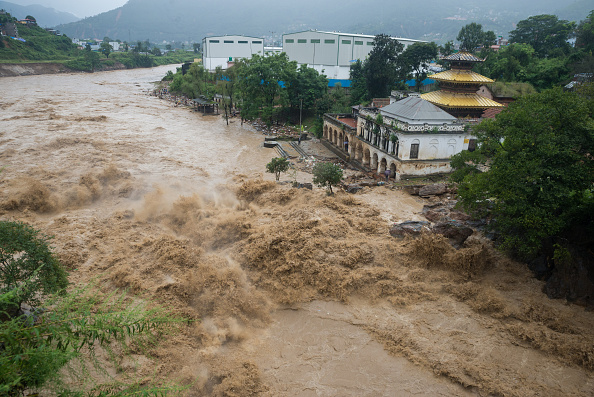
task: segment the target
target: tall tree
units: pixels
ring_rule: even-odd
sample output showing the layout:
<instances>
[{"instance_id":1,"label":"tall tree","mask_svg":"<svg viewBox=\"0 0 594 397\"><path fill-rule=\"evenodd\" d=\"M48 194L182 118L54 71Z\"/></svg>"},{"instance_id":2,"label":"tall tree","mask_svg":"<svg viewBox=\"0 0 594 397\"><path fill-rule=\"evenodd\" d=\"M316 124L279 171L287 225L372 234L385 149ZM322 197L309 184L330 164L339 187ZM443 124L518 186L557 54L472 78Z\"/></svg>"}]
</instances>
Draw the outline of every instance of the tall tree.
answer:
<instances>
[{"instance_id":1,"label":"tall tree","mask_svg":"<svg viewBox=\"0 0 594 397\"><path fill-rule=\"evenodd\" d=\"M401 64L406 65L402 68L410 68L414 73L417 91L420 91L421 82L426 79L430 61L435 59L438 54L438 47L434 42L426 43L417 42L406 48L400 56Z\"/></svg>"},{"instance_id":2,"label":"tall tree","mask_svg":"<svg viewBox=\"0 0 594 397\"><path fill-rule=\"evenodd\" d=\"M363 68L363 64L361 60L357 60L350 65L350 76L349 76L351 83L350 91L351 101L351 105L358 105L368 101L367 85Z\"/></svg>"},{"instance_id":3,"label":"tall tree","mask_svg":"<svg viewBox=\"0 0 594 397\"><path fill-rule=\"evenodd\" d=\"M442 56L446 56L451 55L454 51L454 44L452 40L448 41L442 46L439 46L439 52Z\"/></svg>"},{"instance_id":4,"label":"tall tree","mask_svg":"<svg viewBox=\"0 0 594 397\"><path fill-rule=\"evenodd\" d=\"M568 53L570 47L568 40L574 32L576 23L565 20L559 20L557 16L544 14L530 17L517 23L517 28L510 32L510 41L513 42L530 44L535 50L537 55L541 57L554 56L560 55Z\"/></svg>"},{"instance_id":5,"label":"tall tree","mask_svg":"<svg viewBox=\"0 0 594 397\"><path fill-rule=\"evenodd\" d=\"M101 43L100 47L100 51L108 58L109 58L109 56L113 50L113 49L112 45L108 44L110 43L105 41Z\"/></svg>"},{"instance_id":6,"label":"tall tree","mask_svg":"<svg viewBox=\"0 0 594 397\"><path fill-rule=\"evenodd\" d=\"M304 109L313 109L315 105L316 99L321 97L327 92L328 80L324 75L319 74L316 70L305 65L301 65L296 71L292 79L287 81L288 85L288 95L290 106L294 109L298 109L301 107Z\"/></svg>"},{"instance_id":7,"label":"tall tree","mask_svg":"<svg viewBox=\"0 0 594 397\"><path fill-rule=\"evenodd\" d=\"M403 51L403 44L384 34L380 34L375 36L373 43L373 48L370 53L364 64L363 69L369 98L382 97L388 97L393 87L397 81L404 78L404 74L398 61L399 54Z\"/></svg>"},{"instance_id":8,"label":"tall tree","mask_svg":"<svg viewBox=\"0 0 594 397\"><path fill-rule=\"evenodd\" d=\"M588 52L594 52L594 10L592 10L586 19L579 23L576 29L576 47L584 50Z\"/></svg>"},{"instance_id":9,"label":"tall tree","mask_svg":"<svg viewBox=\"0 0 594 397\"><path fill-rule=\"evenodd\" d=\"M475 52L477 48L481 47L488 48L496 41L496 34L492 31L483 31L482 25L474 22L462 27L456 39L456 40L460 42L460 48L462 51Z\"/></svg>"},{"instance_id":10,"label":"tall tree","mask_svg":"<svg viewBox=\"0 0 594 397\"><path fill-rule=\"evenodd\" d=\"M297 70L297 63L294 61L289 61L288 56L284 53L266 56L256 54L250 59L244 59L237 64L238 81L240 90L243 98L242 113L242 117L249 119L261 117L270 125L274 116L274 109L276 105L284 105L288 101L286 85L284 82L291 81L294 77Z\"/></svg>"}]
</instances>

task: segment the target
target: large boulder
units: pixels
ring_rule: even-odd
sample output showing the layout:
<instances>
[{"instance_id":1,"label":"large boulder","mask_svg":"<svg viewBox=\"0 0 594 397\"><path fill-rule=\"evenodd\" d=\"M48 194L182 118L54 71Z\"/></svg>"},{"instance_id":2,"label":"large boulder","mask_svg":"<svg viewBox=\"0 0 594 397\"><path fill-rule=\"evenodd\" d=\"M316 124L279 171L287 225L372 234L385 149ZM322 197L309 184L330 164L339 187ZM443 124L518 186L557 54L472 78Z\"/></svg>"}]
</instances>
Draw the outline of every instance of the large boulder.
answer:
<instances>
[{"instance_id":1,"label":"large boulder","mask_svg":"<svg viewBox=\"0 0 594 397\"><path fill-rule=\"evenodd\" d=\"M431 231L436 234L440 234L449 239L450 243L456 248L460 248L469 236L473 235L473 229L460 222L449 220L451 221L439 222L432 227Z\"/></svg>"},{"instance_id":2,"label":"large boulder","mask_svg":"<svg viewBox=\"0 0 594 397\"><path fill-rule=\"evenodd\" d=\"M423 231L429 231L429 222L425 221L407 221L399 224L395 224L390 230L390 234L394 237L403 238L408 235L412 236L416 236L420 235Z\"/></svg>"},{"instance_id":3,"label":"large boulder","mask_svg":"<svg viewBox=\"0 0 594 397\"><path fill-rule=\"evenodd\" d=\"M439 195L446 193L447 189L446 185L443 183L438 183L440 184L436 184L428 185L424 186L419 189L418 194L419 196L424 197Z\"/></svg>"}]
</instances>

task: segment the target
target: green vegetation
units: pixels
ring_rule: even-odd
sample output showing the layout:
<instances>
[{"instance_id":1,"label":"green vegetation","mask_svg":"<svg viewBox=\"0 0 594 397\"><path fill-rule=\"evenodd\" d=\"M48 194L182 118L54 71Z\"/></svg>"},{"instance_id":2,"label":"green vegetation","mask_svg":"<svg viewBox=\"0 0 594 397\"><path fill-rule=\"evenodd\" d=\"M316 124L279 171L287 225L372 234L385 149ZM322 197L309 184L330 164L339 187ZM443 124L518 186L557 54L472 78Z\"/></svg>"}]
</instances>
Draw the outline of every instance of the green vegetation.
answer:
<instances>
[{"instance_id":1,"label":"green vegetation","mask_svg":"<svg viewBox=\"0 0 594 397\"><path fill-rule=\"evenodd\" d=\"M7 396L31 395L41 390L61 395L161 395L181 389L173 384L145 384L145 380L128 378L122 373L116 381L108 375L106 368L116 368L121 356L131 356L132 346L135 352L147 352L166 333L170 331L186 320L169 316L163 308L151 308L124 294L105 294L93 286L66 292L66 273L51 252L47 237L23 223L0 221L0 395Z\"/></svg>"},{"instance_id":2,"label":"green vegetation","mask_svg":"<svg viewBox=\"0 0 594 397\"><path fill-rule=\"evenodd\" d=\"M495 42L496 36L493 31L483 31L482 25L473 22L464 26L458 34L456 40L460 42L460 51L474 52L479 47L487 48Z\"/></svg>"},{"instance_id":3,"label":"green vegetation","mask_svg":"<svg viewBox=\"0 0 594 397\"><path fill-rule=\"evenodd\" d=\"M266 169L268 173L274 173L276 178L276 181L279 181L281 172L286 172L289 168L290 165L287 159L283 157L279 157L281 158L274 158L266 165Z\"/></svg>"},{"instance_id":4,"label":"green vegetation","mask_svg":"<svg viewBox=\"0 0 594 397\"><path fill-rule=\"evenodd\" d=\"M342 181L343 175L343 171L339 166L332 163L322 162L316 164L313 168L313 183L321 187L328 187L329 194L333 194L332 186L337 186Z\"/></svg>"},{"instance_id":5,"label":"green vegetation","mask_svg":"<svg viewBox=\"0 0 594 397\"><path fill-rule=\"evenodd\" d=\"M105 39L101 44L101 52L93 52L89 49L81 50L66 36L59 36L52 34L37 26L28 26L17 24L19 36L23 41L4 36L0 37L0 62L7 63L48 62L61 63L72 70L93 71L113 67L118 63L123 65L127 68L148 67L159 65L181 63L194 60L195 54L187 51L177 51L169 52L166 56L162 56L156 47L148 54L137 52L113 52L113 49ZM17 20L7 13L0 16L0 23L14 22ZM128 48L128 43L123 43L123 48ZM148 48L148 43L142 43L143 47Z\"/></svg>"},{"instance_id":6,"label":"green vegetation","mask_svg":"<svg viewBox=\"0 0 594 397\"><path fill-rule=\"evenodd\" d=\"M461 204L472 213L491 218L490 226L501 235L501 247L525 260L531 260L542 254L552 256L550 250L553 245L579 244L587 247L593 245L594 227L594 122L594 98L591 84L578 93L566 92L558 88L519 98L493 120L486 120L474 129L480 144L475 152L462 152L452 158L452 166L456 169L451 179L460 182L459 195Z\"/></svg>"}]
</instances>

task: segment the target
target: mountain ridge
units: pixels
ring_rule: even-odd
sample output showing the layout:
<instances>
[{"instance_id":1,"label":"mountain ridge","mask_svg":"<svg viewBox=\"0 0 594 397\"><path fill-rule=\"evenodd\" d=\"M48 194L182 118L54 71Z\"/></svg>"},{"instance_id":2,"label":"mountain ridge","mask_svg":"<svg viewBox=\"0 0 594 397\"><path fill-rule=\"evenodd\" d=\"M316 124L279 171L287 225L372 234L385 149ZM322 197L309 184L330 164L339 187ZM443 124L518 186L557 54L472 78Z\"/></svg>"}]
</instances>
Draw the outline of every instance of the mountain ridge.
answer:
<instances>
[{"instance_id":1,"label":"mountain ridge","mask_svg":"<svg viewBox=\"0 0 594 397\"><path fill-rule=\"evenodd\" d=\"M361 7L361 3L350 0L329 0L322 3L317 0L303 0L298 3L281 4L267 0L253 0L248 3L237 0L228 0L223 7L214 7L210 1L172 0L165 2L158 0L129 0L125 5L110 11L72 23L56 27L73 38L110 38L130 41L148 40L152 42L171 41L200 42L203 37L214 35L237 34L279 39L281 34L312 29L371 34L385 33L389 35L442 42L454 39L462 26L472 22L482 23L484 29L505 37L515 28L515 23L532 15L558 13L563 14L563 10L573 8L567 15L578 15L580 9L586 8L591 1L575 0L559 10L558 0L541 0L533 2L519 2L515 0L501 0L496 3L485 4L478 0L465 0L461 8L459 0L426 0L421 7L417 0L368 0L365 7ZM584 19L588 13L587 9L579 19Z\"/></svg>"},{"instance_id":2,"label":"mountain ridge","mask_svg":"<svg viewBox=\"0 0 594 397\"><path fill-rule=\"evenodd\" d=\"M24 6L5 1L0 1L0 8L5 10L18 19L23 19L28 15L35 17L39 26L44 27L53 27L57 25L67 24L81 20L71 13L57 10L54 8L42 6L37 4Z\"/></svg>"}]
</instances>

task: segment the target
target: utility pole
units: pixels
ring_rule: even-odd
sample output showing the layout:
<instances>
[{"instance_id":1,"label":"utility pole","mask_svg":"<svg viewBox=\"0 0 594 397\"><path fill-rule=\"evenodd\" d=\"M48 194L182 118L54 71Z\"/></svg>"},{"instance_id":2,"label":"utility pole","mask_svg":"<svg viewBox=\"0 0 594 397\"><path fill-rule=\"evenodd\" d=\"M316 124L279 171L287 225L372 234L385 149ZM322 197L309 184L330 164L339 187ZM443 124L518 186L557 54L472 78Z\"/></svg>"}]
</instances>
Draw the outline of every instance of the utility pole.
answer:
<instances>
[{"instance_id":1,"label":"utility pole","mask_svg":"<svg viewBox=\"0 0 594 397\"><path fill-rule=\"evenodd\" d=\"M300 125L300 137L303 131L302 122L302 99L300 99L300 123L299 121Z\"/></svg>"}]
</instances>

